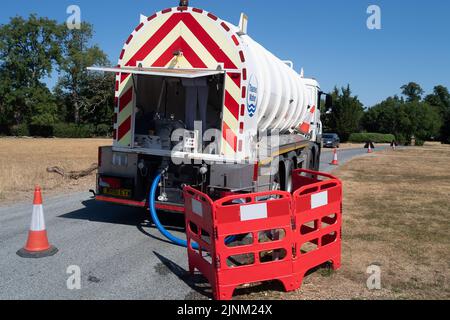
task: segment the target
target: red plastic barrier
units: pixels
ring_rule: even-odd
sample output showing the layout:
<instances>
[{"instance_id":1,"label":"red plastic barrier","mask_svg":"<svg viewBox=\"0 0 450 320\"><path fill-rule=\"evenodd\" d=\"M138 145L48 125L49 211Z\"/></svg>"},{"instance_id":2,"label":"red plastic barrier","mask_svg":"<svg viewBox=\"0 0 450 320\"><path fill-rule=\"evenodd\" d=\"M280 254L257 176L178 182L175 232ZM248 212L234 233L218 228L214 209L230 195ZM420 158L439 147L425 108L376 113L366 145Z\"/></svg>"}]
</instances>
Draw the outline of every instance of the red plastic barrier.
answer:
<instances>
[{"instance_id":1,"label":"red plastic barrier","mask_svg":"<svg viewBox=\"0 0 450 320\"><path fill-rule=\"evenodd\" d=\"M228 300L232 298L234 290L241 285L274 280L281 280L287 292L300 288L305 273L309 270L331 260L335 269L339 268L341 255L342 187L340 181L330 175L304 170L296 170L293 174L293 182L297 189L293 196L286 192L277 191L229 196L214 202L206 195L190 187L184 189L188 246L189 269L192 274L197 269L207 278L212 287L215 299ZM306 253L305 245L312 245L316 249ZM200 250L193 249L192 243L198 243ZM324 182L318 178L328 178Z\"/></svg>"},{"instance_id":2,"label":"red plastic barrier","mask_svg":"<svg viewBox=\"0 0 450 320\"><path fill-rule=\"evenodd\" d=\"M193 275L196 269L202 273L211 285L214 293L217 289L217 279L216 266L217 260L215 235L216 237L215 227L214 204L212 200L206 195L190 187L185 187L184 192L186 225L186 229L188 248L189 272ZM192 247L194 243L198 244L199 249L197 250Z\"/></svg>"},{"instance_id":3,"label":"red plastic barrier","mask_svg":"<svg viewBox=\"0 0 450 320\"><path fill-rule=\"evenodd\" d=\"M295 219L295 256L293 261L294 271L299 282L302 283L304 275L311 269L319 266L327 262L332 262L333 269L339 269L341 264L341 240L342 218L342 185L340 181L331 175L300 169L293 172L293 179L298 186L303 185L293 193L293 212ZM318 180L319 177L327 178L327 180Z\"/></svg>"},{"instance_id":4,"label":"red plastic barrier","mask_svg":"<svg viewBox=\"0 0 450 320\"><path fill-rule=\"evenodd\" d=\"M220 259L220 265L217 271L219 290L218 298L223 299L231 299L236 288L241 285L272 280L280 280L288 292L297 288L292 271L292 246L293 238L291 209L291 195L286 192L270 192L227 197L220 200L215 203L218 240L216 248ZM237 237L237 241L226 244L230 236ZM244 238L240 242L239 238Z\"/></svg>"}]
</instances>

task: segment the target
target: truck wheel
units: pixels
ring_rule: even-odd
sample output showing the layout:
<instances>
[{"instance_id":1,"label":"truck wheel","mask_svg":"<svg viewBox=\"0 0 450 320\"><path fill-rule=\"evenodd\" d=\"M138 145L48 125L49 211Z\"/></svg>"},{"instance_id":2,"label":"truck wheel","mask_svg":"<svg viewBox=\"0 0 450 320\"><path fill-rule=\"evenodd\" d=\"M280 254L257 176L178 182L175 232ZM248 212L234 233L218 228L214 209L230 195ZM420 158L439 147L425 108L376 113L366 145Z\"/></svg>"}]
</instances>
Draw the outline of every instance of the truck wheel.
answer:
<instances>
[{"instance_id":1,"label":"truck wheel","mask_svg":"<svg viewBox=\"0 0 450 320\"><path fill-rule=\"evenodd\" d=\"M315 160L314 155L311 149L307 151L306 150L306 154L305 161L303 167L304 168L308 170L315 170Z\"/></svg>"},{"instance_id":2,"label":"truck wheel","mask_svg":"<svg viewBox=\"0 0 450 320\"><path fill-rule=\"evenodd\" d=\"M320 163L321 153L320 148L318 151L316 148L315 163L315 171L320 171Z\"/></svg>"},{"instance_id":3,"label":"truck wheel","mask_svg":"<svg viewBox=\"0 0 450 320\"><path fill-rule=\"evenodd\" d=\"M284 160L279 162L279 165L278 172L274 177L274 183L272 189L272 190L276 189L276 186L278 186L278 189L282 191L292 192L293 187L292 176L293 164L291 160Z\"/></svg>"},{"instance_id":4,"label":"truck wheel","mask_svg":"<svg viewBox=\"0 0 450 320\"><path fill-rule=\"evenodd\" d=\"M284 160L283 163L284 168L282 172L283 176L283 177L281 185L282 190L287 192L292 193L293 189L292 175L293 167L293 162L290 160Z\"/></svg>"}]
</instances>

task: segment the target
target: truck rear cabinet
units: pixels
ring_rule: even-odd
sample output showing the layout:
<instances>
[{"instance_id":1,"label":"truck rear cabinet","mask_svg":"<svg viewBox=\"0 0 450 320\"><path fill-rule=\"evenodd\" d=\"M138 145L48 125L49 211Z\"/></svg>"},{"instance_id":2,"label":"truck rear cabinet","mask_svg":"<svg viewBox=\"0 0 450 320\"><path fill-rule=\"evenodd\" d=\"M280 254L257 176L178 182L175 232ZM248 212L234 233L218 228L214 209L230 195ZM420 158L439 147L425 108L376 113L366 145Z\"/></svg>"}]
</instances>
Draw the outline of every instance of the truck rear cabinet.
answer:
<instances>
[{"instance_id":1,"label":"truck rear cabinet","mask_svg":"<svg viewBox=\"0 0 450 320\"><path fill-rule=\"evenodd\" d=\"M137 149L154 150L159 151L163 150L170 151L180 142L173 131L180 130L180 140L184 137L183 130L192 131L197 130L201 133L211 129L220 130L223 105L224 74L219 73L214 75L191 78L168 76L158 76L136 75L136 105L134 115L134 127L132 148ZM192 148L198 153L202 153L206 145L199 145ZM182 147L179 151L189 151Z\"/></svg>"}]
</instances>

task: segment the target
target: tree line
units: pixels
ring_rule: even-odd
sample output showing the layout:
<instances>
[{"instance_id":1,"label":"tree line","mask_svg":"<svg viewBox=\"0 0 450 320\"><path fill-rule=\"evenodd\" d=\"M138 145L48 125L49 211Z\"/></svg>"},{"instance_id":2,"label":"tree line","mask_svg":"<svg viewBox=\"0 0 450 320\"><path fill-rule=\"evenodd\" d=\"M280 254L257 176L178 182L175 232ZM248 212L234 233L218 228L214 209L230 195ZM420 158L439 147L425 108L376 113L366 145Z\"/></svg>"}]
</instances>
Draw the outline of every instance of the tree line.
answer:
<instances>
[{"instance_id":1,"label":"tree line","mask_svg":"<svg viewBox=\"0 0 450 320\"><path fill-rule=\"evenodd\" d=\"M27 19L18 16L10 19L9 23L0 26L0 134L25 135L29 133L39 135L52 135L55 129L62 135L76 135L76 131L81 135L108 135L112 130L112 122L114 98L114 75L87 72L86 67L94 65L110 65L106 54L96 45L90 45L93 34L93 25L86 23L81 24L81 29L69 30L66 25L50 19L32 15ZM58 79L52 92L48 87L44 80L56 75Z\"/></svg>"},{"instance_id":2,"label":"tree line","mask_svg":"<svg viewBox=\"0 0 450 320\"><path fill-rule=\"evenodd\" d=\"M335 88L332 94L334 100L333 107L323 116L324 130L328 132L338 133L343 141L348 141L352 133L360 132L390 134L394 135L397 142L403 144L409 144L414 137L418 144L431 140L450 144L450 95L448 90L445 86L439 85L435 86L433 92L426 95L420 85L413 81L401 87L401 96L397 95L388 98L369 108L364 108L357 96L353 95L349 86L340 89Z\"/></svg>"},{"instance_id":3,"label":"tree line","mask_svg":"<svg viewBox=\"0 0 450 320\"><path fill-rule=\"evenodd\" d=\"M93 25L83 22L80 29L69 30L66 26L48 18L31 15L26 19L18 16L10 19L9 23L0 25L0 135L28 135L74 137L107 136L112 132L114 103L114 75L88 72L86 68L93 65L110 65L106 54L96 45L92 45ZM408 143L414 136L418 141L435 140L450 144L450 97L448 89L441 85L436 86L433 92L426 95L419 84L412 82L401 87L401 95L390 97L370 108L365 108L357 96L353 95L350 86L333 90L334 106L323 114L324 131L338 133L343 141L347 141L353 133L359 132L393 134L399 143ZM58 79L55 86L51 91L44 81L56 74Z\"/></svg>"}]
</instances>

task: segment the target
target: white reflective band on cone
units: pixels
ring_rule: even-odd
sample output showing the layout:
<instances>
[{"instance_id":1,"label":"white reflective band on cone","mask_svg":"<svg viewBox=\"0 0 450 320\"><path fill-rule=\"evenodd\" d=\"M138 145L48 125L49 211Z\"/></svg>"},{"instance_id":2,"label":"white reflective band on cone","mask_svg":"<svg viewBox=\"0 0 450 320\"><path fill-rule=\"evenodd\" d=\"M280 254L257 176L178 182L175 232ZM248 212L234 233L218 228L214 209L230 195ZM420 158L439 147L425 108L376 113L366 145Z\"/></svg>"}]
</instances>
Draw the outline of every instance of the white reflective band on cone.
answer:
<instances>
[{"instance_id":1,"label":"white reflective band on cone","mask_svg":"<svg viewBox=\"0 0 450 320\"><path fill-rule=\"evenodd\" d=\"M33 208L32 220L31 224L30 231L42 231L46 230L45 222L44 218L43 207L42 205L34 205Z\"/></svg>"}]
</instances>

